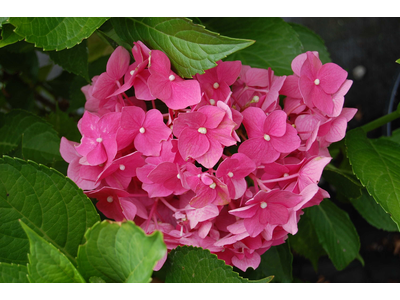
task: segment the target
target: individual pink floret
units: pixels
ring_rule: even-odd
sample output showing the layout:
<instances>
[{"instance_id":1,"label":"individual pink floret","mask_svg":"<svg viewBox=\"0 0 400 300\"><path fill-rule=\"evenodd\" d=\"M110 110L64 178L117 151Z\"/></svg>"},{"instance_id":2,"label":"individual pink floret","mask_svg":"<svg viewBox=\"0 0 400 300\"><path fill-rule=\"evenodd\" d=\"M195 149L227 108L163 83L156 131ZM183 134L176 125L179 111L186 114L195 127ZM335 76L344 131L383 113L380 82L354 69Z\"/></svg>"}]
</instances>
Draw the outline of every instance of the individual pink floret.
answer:
<instances>
[{"instance_id":1,"label":"individual pink floret","mask_svg":"<svg viewBox=\"0 0 400 300\"><path fill-rule=\"evenodd\" d=\"M244 118L243 123L247 131L249 139L243 142L239 147L238 152L246 154L250 158L258 165L262 163L270 163L278 159L282 153L289 153L297 149L300 145L300 139L297 134L297 131L291 125L287 123L287 117L286 113L280 110L274 111L266 117L265 113L259 108L253 107L249 107L242 113Z\"/></svg>"},{"instance_id":2,"label":"individual pink floret","mask_svg":"<svg viewBox=\"0 0 400 300\"><path fill-rule=\"evenodd\" d=\"M153 96L161 100L171 109L177 110L178 109L183 109L189 106L194 105L200 102L201 98L200 85L196 80L184 80L171 70L171 64L169 59L162 51L156 50L152 50L150 54L150 62L149 67L150 75L147 82L151 93Z\"/></svg>"},{"instance_id":3,"label":"individual pink floret","mask_svg":"<svg viewBox=\"0 0 400 300\"><path fill-rule=\"evenodd\" d=\"M164 124L163 117L159 110L153 109L146 112L142 109L138 107L131 106L129 107L123 107L121 115L121 127L117 134L118 148L123 149L128 146L133 142L136 149L145 155L159 156L161 148L161 141L166 140L171 136L171 129Z\"/></svg>"},{"instance_id":4,"label":"individual pink floret","mask_svg":"<svg viewBox=\"0 0 400 300\"><path fill-rule=\"evenodd\" d=\"M222 156L224 146L230 146L236 144L236 140L233 136L233 129L237 126L235 122L227 116L227 112L223 109L215 106L208 105L202 107L197 111L179 114L178 118L174 120L173 129L173 133L178 139L178 148L182 158L186 160L190 158L194 159L207 168L212 168Z\"/></svg>"}]
</instances>

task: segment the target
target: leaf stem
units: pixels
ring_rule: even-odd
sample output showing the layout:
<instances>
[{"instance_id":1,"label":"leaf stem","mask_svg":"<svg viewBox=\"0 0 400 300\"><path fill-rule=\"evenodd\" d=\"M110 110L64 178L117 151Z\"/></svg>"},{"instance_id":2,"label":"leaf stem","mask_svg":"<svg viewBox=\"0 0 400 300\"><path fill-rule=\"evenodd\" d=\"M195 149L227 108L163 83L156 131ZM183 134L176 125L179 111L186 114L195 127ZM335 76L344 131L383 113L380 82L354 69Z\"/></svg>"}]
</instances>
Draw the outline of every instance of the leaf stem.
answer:
<instances>
[{"instance_id":1,"label":"leaf stem","mask_svg":"<svg viewBox=\"0 0 400 300\"><path fill-rule=\"evenodd\" d=\"M381 117L362 126L361 127L366 133L382 126L385 125L385 124L395 120L395 119L400 118L400 103L396 111Z\"/></svg>"}]
</instances>

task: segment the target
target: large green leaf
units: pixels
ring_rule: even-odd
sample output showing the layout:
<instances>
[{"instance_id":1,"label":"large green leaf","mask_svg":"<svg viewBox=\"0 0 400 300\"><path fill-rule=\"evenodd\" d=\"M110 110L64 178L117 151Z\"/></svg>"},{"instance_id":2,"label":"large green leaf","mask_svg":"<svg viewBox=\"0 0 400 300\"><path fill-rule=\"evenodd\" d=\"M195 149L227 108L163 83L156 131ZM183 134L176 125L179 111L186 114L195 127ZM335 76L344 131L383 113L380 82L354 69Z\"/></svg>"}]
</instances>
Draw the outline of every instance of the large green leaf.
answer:
<instances>
[{"instance_id":1,"label":"large green leaf","mask_svg":"<svg viewBox=\"0 0 400 300\"><path fill-rule=\"evenodd\" d=\"M78 247L82 242L84 234L88 228L98 221L99 217L90 199L69 179L60 173L54 170L30 161L26 162L20 159L4 156L0 161L0 261L11 263L23 264L28 262L26 255L29 251L29 241L20 225L19 220L31 227L35 232L62 251L74 263Z\"/></svg>"},{"instance_id":2,"label":"large green leaf","mask_svg":"<svg viewBox=\"0 0 400 300\"><path fill-rule=\"evenodd\" d=\"M13 25L9 24L4 24L2 27L2 29L1 34L2 38L0 41L0 48L1 48L8 45L13 44L19 41L23 40L23 37L14 32L15 27Z\"/></svg>"},{"instance_id":3,"label":"large green leaf","mask_svg":"<svg viewBox=\"0 0 400 300\"><path fill-rule=\"evenodd\" d=\"M166 53L170 60L172 65L178 74L183 77L191 77L197 73L202 74L206 70L216 66L215 62L239 50L249 46L255 41L241 39L237 39L219 35L218 33L212 32L186 18L112 18L111 22L118 36L124 41L133 47L133 42L140 40L146 44L151 49L161 50Z\"/></svg>"},{"instance_id":4,"label":"large green leaf","mask_svg":"<svg viewBox=\"0 0 400 300\"><path fill-rule=\"evenodd\" d=\"M369 195L366 189L362 189L362 194L359 198L355 199L350 199L350 201L356 209L368 223L377 228L393 232L398 232L399 230L395 222L391 219L389 214L385 212L379 204L375 201L373 197Z\"/></svg>"},{"instance_id":5,"label":"large green leaf","mask_svg":"<svg viewBox=\"0 0 400 300\"><path fill-rule=\"evenodd\" d=\"M300 221L298 223L298 232L294 235L289 236L290 245L295 252L300 255L310 260L312 264L315 271L319 270L318 269L318 261L321 256L326 255L326 253L319 242L318 237L311 221L307 214L305 214L300 217Z\"/></svg>"},{"instance_id":6,"label":"large green leaf","mask_svg":"<svg viewBox=\"0 0 400 300\"><path fill-rule=\"evenodd\" d=\"M328 164L324 169L322 177L325 179L331 184L336 187L337 193L342 195L346 197L347 199L360 197L362 194L362 188L363 188L361 184L354 175L351 171L346 170L342 168L337 168L331 164Z\"/></svg>"},{"instance_id":7,"label":"large green leaf","mask_svg":"<svg viewBox=\"0 0 400 300\"><path fill-rule=\"evenodd\" d=\"M250 279L257 279L264 278L269 276L273 277L272 282L286 283L290 283L293 279L292 274L292 267L293 257L288 242L286 242L278 246L274 246L269 249L263 254L261 256L261 262L259 266L256 270L249 269L244 273L239 272L244 276Z\"/></svg>"},{"instance_id":8,"label":"large green leaf","mask_svg":"<svg viewBox=\"0 0 400 300\"><path fill-rule=\"evenodd\" d=\"M354 172L368 191L374 198L392 218L400 229L400 144L387 139L375 139L377 140L368 139L362 128L357 128L348 132L346 136L347 153Z\"/></svg>"},{"instance_id":9,"label":"large green leaf","mask_svg":"<svg viewBox=\"0 0 400 300\"><path fill-rule=\"evenodd\" d=\"M333 263L337 270L342 270L359 255L360 245L359 237L356 230L347 213L339 208L332 202L328 199L324 199L320 204L306 209L305 212L311 220L319 241Z\"/></svg>"},{"instance_id":10,"label":"large green leaf","mask_svg":"<svg viewBox=\"0 0 400 300\"><path fill-rule=\"evenodd\" d=\"M272 280L273 276L268 277L261 280L252 281L245 278L240 277L238 273L234 272L232 266L226 265L224 261L217 258L216 254L211 254L209 250L190 246L179 246L170 252L166 264L167 271L166 278L166 282L171 283L242 283L253 282L266 283Z\"/></svg>"},{"instance_id":11,"label":"large green leaf","mask_svg":"<svg viewBox=\"0 0 400 300\"><path fill-rule=\"evenodd\" d=\"M61 51L49 51L48 53L51 59L57 64L67 71L83 77L89 82L88 65L88 50L86 46L86 41L83 42L76 46L70 49L65 49Z\"/></svg>"},{"instance_id":12,"label":"large green leaf","mask_svg":"<svg viewBox=\"0 0 400 300\"><path fill-rule=\"evenodd\" d=\"M287 23L280 18L255 18L250 17L246 18L213 18L205 21L205 25L214 30L231 37L238 37L256 40L256 43L246 49L236 52L228 57L229 60L241 60L243 64L259 68L266 68L271 67L276 75L288 75L293 74L291 67L291 61L299 54L303 52L303 46L296 31Z\"/></svg>"},{"instance_id":13,"label":"large green leaf","mask_svg":"<svg viewBox=\"0 0 400 300\"><path fill-rule=\"evenodd\" d=\"M24 37L27 42L34 43L36 48L37 47L43 48L45 51L50 50L62 50L66 48L71 48L82 42L82 40L87 38L109 18L101 17L9 17L9 22L16 27L15 32Z\"/></svg>"},{"instance_id":14,"label":"large green leaf","mask_svg":"<svg viewBox=\"0 0 400 300\"><path fill-rule=\"evenodd\" d=\"M153 269L156 264L166 253L166 247L163 241L161 232L157 231L150 235L146 235L142 229L134 224L131 220L123 223L113 222L107 220L96 224L85 233L86 243L80 246L77 259L78 263L78 269L85 279L89 281L93 277L98 277L107 282L143 283L150 282Z\"/></svg>"},{"instance_id":15,"label":"large green leaf","mask_svg":"<svg viewBox=\"0 0 400 300\"><path fill-rule=\"evenodd\" d=\"M328 51L322 38L314 32L308 28L299 24L293 23L289 23L299 36L299 40L300 39L303 46L303 52L310 51L318 51L320 60L323 64L327 63L331 61L329 52Z\"/></svg>"},{"instance_id":16,"label":"large green leaf","mask_svg":"<svg viewBox=\"0 0 400 300\"><path fill-rule=\"evenodd\" d=\"M28 255L29 260L28 269L28 278L31 283L84 283L85 281L68 258L58 249L41 237L27 225L22 222L20 223L29 240L30 244L30 252Z\"/></svg>"},{"instance_id":17,"label":"large green leaf","mask_svg":"<svg viewBox=\"0 0 400 300\"><path fill-rule=\"evenodd\" d=\"M30 112L22 110L13 110L4 116L4 124L0 129L0 154L9 154L19 146L18 153L22 159L30 159L40 163L47 164L62 159L59 151L60 143L60 137L58 137L57 132L44 120Z\"/></svg>"},{"instance_id":18,"label":"large green leaf","mask_svg":"<svg viewBox=\"0 0 400 300\"><path fill-rule=\"evenodd\" d=\"M28 275L27 267L23 265L13 264L4 263L0 262L0 283L29 283L28 279L27 275Z\"/></svg>"}]
</instances>

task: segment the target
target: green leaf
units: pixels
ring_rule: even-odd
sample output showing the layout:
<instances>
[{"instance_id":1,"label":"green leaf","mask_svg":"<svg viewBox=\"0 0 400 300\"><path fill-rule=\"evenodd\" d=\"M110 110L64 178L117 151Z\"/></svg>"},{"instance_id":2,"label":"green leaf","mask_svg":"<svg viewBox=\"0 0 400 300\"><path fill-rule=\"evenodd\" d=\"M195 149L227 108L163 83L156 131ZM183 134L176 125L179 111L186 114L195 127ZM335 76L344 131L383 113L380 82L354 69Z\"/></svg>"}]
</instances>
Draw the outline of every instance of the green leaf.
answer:
<instances>
[{"instance_id":1,"label":"green leaf","mask_svg":"<svg viewBox=\"0 0 400 300\"><path fill-rule=\"evenodd\" d=\"M13 44L19 41L23 40L23 37L14 32L15 27L13 25L9 24L4 24L2 27L2 29L1 34L2 38L0 41L0 48L1 48L8 45Z\"/></svg>"},{"instance_id":2,"label":"green leaf","mask_svg":"<svg viewBox=\"0 0 400 300\"><path fill-rule=\"evenodd\" d=\"M62 251L74 263L79 244L80 244L87 229L100 219L90 199L68 178L54 170L30 161L26 162L20 159L4 156L0 161L0 261L11 263L23 264L28 262L26 255L29 251L29 241L20 225L19 220L31 227L35 232Z\"/></svg>"},{"instance_id":3,"label":"green leaf","mask_svg":"<svg viewBox=\"0 0 400 300\"><path fill-rule=\"evenodd\" d=\"M258 68L267 68L271 67L276 75L288 75L293 74L291 67L292 60L298 55L303 52L303 46L296 31L287 23L280 18L253 18L249 17L245 18L213 18L209 21L205 22L206 26L223 34L232 37L238 37L256 40L256 43L245 49L237 52L229 56L227 60L241 60L243 64Z\"/></svg>"},{"instance_id":4,"label":"green leaf","mask_svg":"<svg viewBox=\"0 0 400 300\"><path fill-rule=\"evenodd\" d=\"M352 172L342 169L337 168L331 164L328 164L325 168L323 172L323 178L327 180L331 184L335 186L337 193L341 194L347 198L357 198L361 196L363 187Z\"/></svg>"},{"instance_id":5,"label":"green leaf","mask_svg":"<svg viewBox=\"0 0 400 300\"><path fill-rule=\"evenodd\" d=\"M80 141L81 135L77 127L77 122L66 113L60 110L57 105L56 111L49 114L46 119L53 127L57 131L59 138L64 137L71 141Z\"/></svg>"},{"instance_id":6,"label":"green leaf","mask_svg":"<svg viewBox=\"0 0 400 300\"><path fill-rule=\"evenodd\" d=\"M190 78L197 73L202 74L206 70L216 66L215 62L239 50L247 47L254 43L254 41L241 39L236 39L219 35L206 29L202 25L194 24L191 20L184 18L112 18L111 22L118 36L123 40L133 47L133 42L140 40L146 44L151 49L156 49L165 52L169 58L173 67L180 76Z\"/></svg>"},{"instance_id":7,"label":"green leaf","mask_svg":"<svg viewBox=\"0 0 400 300\"><path fill-rule=\"evenodd\" d=\"M156 264L166 253L166 247L163 241L161 232L157 231L150 235L146 235L142 229L130 221L122 223L105 220L89 229L85 235L86 243L80 246L77 259L78 263L78 269L85 279L89 280L91 277L96 276L107 282L144 283L150 282L153 269Z\"/></svg>"},{"instance_id":8,"label":"green leaf","mask_svg":"<svg viewBox=\"0 0 400 300\"><path fill-rule=\"evenodd\" d=\"M29 283L27 275L28 275L27 267L23 265L13 264L11 264L0 262L0 283Z\"/></svg>"},{"instance_id":9,"label":"green leaf","mask_svg":"<svg viewBox=\"0 0 400 300\"><path fill-rule=\"evenodd\" d=\"M318 269L318 261L320 257L326 255L326 253L319 242L318 237L311 221L307 214L305 214L300 217L298 224L298 232L294 235L289 235L290 245L295 252L300 255L310 260L312 264L315 271L319 270Z\"/></svg>"},{"instance_id":10,"label":"green leaf","mask_svg":"<svg viewBox=\"0 0 400 300\"><path fill-rule=\"evenodd\" d=\"M0 27L1 29L4 24L8 24L8 21L9 17L0 17Z\"/></svg>"},{"instance_id":11,"label":"green leaf","mask_svg":"<svg viewBox=\"0 0 400 300\"><path fill-rule=\"evenodd\" d=\"M361 182L367 189L369 194L373 196L377 203L383 207L384 211L389 213L400 229L400 144L387 139L375 139L377 140L368 139L364 131L360 127L348 132L346 136L347 153L354 172Z\"/></svg>"},{"instance_id":12,"label":"green leaf","mask_svg":"<svg viewBox=\"0 0 400 300\"><path fill-rule=\"evenodd\" d=\"M5 123L0 129L0 154L8 154L19 146L22 159L30 159L43 164L51 163L55 161L62 160L59 150L60 144L60 138L50 124L34 114L27 111L19 110L12 110L11 112L5 115Z\"/></svg>"},{"instance_id":13,"label":"green leaf","mask_svg":"<svg viewBox=\"0 0 400 300\"><path fill-rule=\"evenodd\" d=\"M339 208L332 202L325 198L320 204L306 209L305 212L311 220L319 241L333 263L337 270L343 270L347 265L357 257L360 249L360 244L359 237L356 230L347 213Z\"/></svg>"},{"instance_id":14,"label":"green leaf","mask_svg":"<svg viewBox=\"0 0 400 300\"><path fill-rule=\"evenodd\" d=\"M270 282L273 276L260 280L253 281L240 277L239 274L233 271L233 267L226 265L224 261L217 258L216 254L211 254L209 250L190 246L179 246L169 253L166 265L167 270L166 281L168 283L248 283L254 282L265 283Z\"/></svg>"},{"instance_id":15,"label":"green leaf","mask_svg":"<svg viewBox=\"0 0 400 300\"><path fill-rule=\"evenodd\" d=\"M102 278L94 276L93 276L89 278L89 282L92 283L106 283Z\"/></svg>"},{"instance_id":16,"label":"green leaf","mask_svg":"<svg viewBox=\"0 0 400 300\"><path fill-rule=\"evenodd\" d=\"M261 262L259 266L256 270L249 269L244 273L239 273L250 279L255 279L264 278L268 276L274 277L272 282L286 283L290 283L293 279L292 274L292 264L293 258L292 254L290 250L289 244L287 242L278 246L274 246L269 249L263 254L261 256Z\"/></svg>"},{"instance_id":17,"label":"green leaf","mask_svg":"<svg viewBox=\"0 0 400 300\"><path fill-rule=\"evenodd\" d=\"M399 230L395 222L391 219L389 214L385 212L379 204L375 201L373 197L369 195L365 188L363 191L362 196L356 199L350 199L350 201L356 209L366 221L376 228L381 229L392 232L398 232Z\"/></svg>"},{"instance_id":18,"label":"green leaf","mask_svg":"<svg viewBox=\"0 0 400 300\"><path fill-rule=\"evenodd\" d=\"M41 237L27 225L21 221L21 225L23 229L28 237L30 245L30 252L28 255L29 260L28 269L28 278L31 283L84 283L85 281L68 258L58 249Z\"/></svg>"},{"instance_id":19,"label":"green leaf","mask_svg":"<svg viewBox=\"0 0 400 300\"><path fill-rule=\"evenodd\" d=\"M398 59L397 58L396 63L400 64L400 59Z\"/></svg>"},{"instance_id":20,"label":"green leaf","mask_svg":"<svg viewBox=\"0 0 400 300\"><path fill-rule=\"evenodd\" d=\"M297 33L304 48L303 49L304 52L309 51L318 51L320 60L324 64L332 61L329 53L322 38L314 32L306 27L299 24L293 23L289 23L296 32Z\"/></svg>"},{"instance_id":21,"label":"green leaf","mask_svg":"<svg viewBox=\"0 0 400 300\"><path fill-rule=\"evenodd\" d=\"M42 48L46 51L55 50L62 50L66 48L71 48L82 42L82 40L87 38L109 18L97 17L12 17L8 21L16 27L15 32L24 37L27 42L34 43L36 47Z\"/></svg>"},{"instance_id":22,"label":"green leaf","mask_svg":"<svg viewBox=\"0 0 400 300\"><path fill-rule=\"evenodd\" d=\"M83 42L76 46L70 49L65 49L61 51L49 51L48 53L51 59L57 64L67 71L83 77L88 82L90 81L88 71L88 51L86 45L86 41Z\"/></svg>"}]
</instances>

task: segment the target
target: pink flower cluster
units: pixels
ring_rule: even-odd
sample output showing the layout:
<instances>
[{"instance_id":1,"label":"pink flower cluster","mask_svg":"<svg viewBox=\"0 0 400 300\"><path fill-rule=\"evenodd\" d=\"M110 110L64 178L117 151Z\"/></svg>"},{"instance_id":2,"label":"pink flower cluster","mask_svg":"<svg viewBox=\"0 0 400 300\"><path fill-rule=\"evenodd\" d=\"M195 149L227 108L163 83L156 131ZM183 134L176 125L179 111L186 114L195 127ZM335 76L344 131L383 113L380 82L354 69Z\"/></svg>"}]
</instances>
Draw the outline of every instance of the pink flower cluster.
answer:
<instances>
[{"instance_id":1,"label":"pink flower cluster","mask_svg":"<svg viewBox=\"0 0 400 300\"><path fill-rule=\"evenodd\" d=\"M91 84L82 88L87 100L84 115L77 125L83 137L79 143L62 138L60 149L63 158L69 163L68 175L89 197L97 199L97 207L106 217L117 221L132 220L146 232L162 231L168 250L180 245L189 245L206 248L229 264L245 270L249 267L256 269L260 263L260 256L272 246L282 244L289 234L296 234L298 222L304 208L317 204L330 195L318 186L322 171L331 159L327 146L344 138L348 121L354 116L356 109L343 108L344 96L352 84L343 69L332 63L322 64L316 52L307 52L296 57L292 62L293 76L275 76L273 71L245 66L239 61L217 62L217 66L189 79L183 79L171 70L170 60L162 51L148 49L141 41L135 42L132 51L134 62L130 61L130 52L119 46L112 54L107 64L106 72L93 78ZM154 269L159 269L165 261L165 256ZM284 95L283 109L280 105L280 95Z\"/></svg>"}]
</instances>

